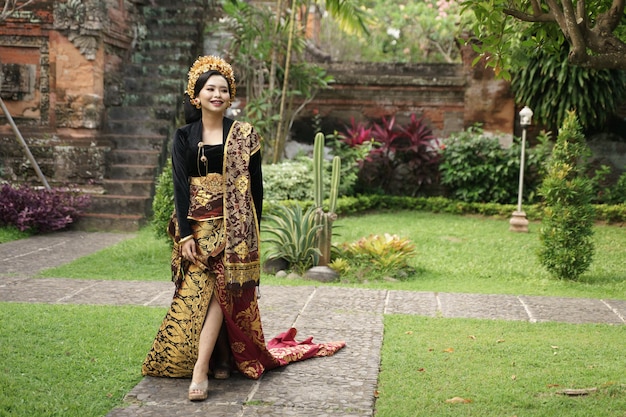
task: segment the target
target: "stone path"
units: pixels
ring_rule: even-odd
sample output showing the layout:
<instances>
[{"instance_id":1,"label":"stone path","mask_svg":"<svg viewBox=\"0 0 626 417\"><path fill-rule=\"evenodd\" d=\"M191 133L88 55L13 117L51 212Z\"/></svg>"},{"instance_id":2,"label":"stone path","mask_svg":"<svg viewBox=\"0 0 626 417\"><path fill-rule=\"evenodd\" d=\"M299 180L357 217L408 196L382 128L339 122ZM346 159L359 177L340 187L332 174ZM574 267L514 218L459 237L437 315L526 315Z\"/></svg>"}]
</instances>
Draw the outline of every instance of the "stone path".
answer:
<instances>
[{"instance_id":1,"label":"stone path","mask_svg":"<svg viewBox=\"0 0 626 417\"><path fill-rule=\"evenodd\" d=\"M626 324L626 300L605 300L525 296L466 294L355 289L323 286L288 287L278 286L261 286L260 308L266 337L270 338L290 327L297 327L300 339L311 336L316 342L346 340L347 346L332 357L312 359L269 372L256 382L235 374L227 381L211 381L211 391L207 402L191 403L185 398L189 379L144 378L126 397L128 405L111 411L107 417L144 416L186 416L190 415L255 417L260 416L317 416L358 417L373 416L383 334L383 314L413 314L435 317L453 317L528 321L532 322L553 321L572 323ZM168 307L173 293L173 285L167 279L158 282L85 280L58 278L32 278L39 270L62 264L119 242L135 235L106 233L63 232L0 244L0 302L26 302L68 304L142 305L152 307Z\"/></svg>"}]
</instances>

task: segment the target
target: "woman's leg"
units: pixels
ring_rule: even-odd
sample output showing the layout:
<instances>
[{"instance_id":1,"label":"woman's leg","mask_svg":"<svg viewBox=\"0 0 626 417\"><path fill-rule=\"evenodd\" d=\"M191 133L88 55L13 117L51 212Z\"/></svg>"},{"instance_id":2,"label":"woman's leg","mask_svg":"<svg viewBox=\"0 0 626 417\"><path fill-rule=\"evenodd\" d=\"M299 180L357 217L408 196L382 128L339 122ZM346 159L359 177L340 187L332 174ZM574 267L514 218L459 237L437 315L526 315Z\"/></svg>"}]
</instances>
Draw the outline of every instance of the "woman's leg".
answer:
<instances>
[{"instance_id":1,"label":"woman's leg","mask_svg":"<svg viewBox=\"0 0 626 417\"><path fill-rule=\"evenodd\" d=\"M212 369L215 379L226 379L230 377L231 369L231 355L228 334L225 323L223 321L221 328L216 344L213 355L213 369Z\"/></svg>"},{"instance_id":2,"label":"woman's leg","mask_svg":"<svg viewBox=\"0 0 626 417\"><path fill-rule=\"evenodd\" d=\"M208 312L200 334L198 349L198 357L193 371L192 382L199 383L203 382L208 379L209 363L212 354L222 325L223 315L221 308L216 298L213 296L210 302Z\"/></svg>"}]
</instances>

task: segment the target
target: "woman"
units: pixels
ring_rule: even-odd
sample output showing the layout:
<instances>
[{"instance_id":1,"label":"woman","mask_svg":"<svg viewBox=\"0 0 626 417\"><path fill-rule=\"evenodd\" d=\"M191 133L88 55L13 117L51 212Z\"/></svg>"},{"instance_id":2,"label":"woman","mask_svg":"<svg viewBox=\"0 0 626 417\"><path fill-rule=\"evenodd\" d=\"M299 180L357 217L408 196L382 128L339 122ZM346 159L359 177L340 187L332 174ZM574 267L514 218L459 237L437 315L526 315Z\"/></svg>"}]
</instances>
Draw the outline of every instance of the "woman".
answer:
<instances>
[{"instance_id":1,"label":"woman","mask_svg":"<svg viewBox=\"0 0 626 417\"><path fill-rule=\"evenodd\" d=\"M191 377L188 398L193 401L206 399L208 395L208 376L211 369L215 378L228 378L232 361L237 370L249 378L258 379L264 371L295 361L317 356L328 356L345 346L344 342L313 344L310 339L300 343L294 341L296 329L290 329L266 345L259 315L256 288L260 279L259 226L262 210L263 187L261 165L261 138L250 124L232 120L223 116L237 93L232 67L220 57L204 56L197 59L189 71L186 102L191 105L186 112L187 124L175 132L172 149L175 213L168 230L174 241L172 256L172 278L176 285L173 300L142 367L143 375L174 377ZM219 346L227 346L218 359Z\"/></svg>"}]
</instances>

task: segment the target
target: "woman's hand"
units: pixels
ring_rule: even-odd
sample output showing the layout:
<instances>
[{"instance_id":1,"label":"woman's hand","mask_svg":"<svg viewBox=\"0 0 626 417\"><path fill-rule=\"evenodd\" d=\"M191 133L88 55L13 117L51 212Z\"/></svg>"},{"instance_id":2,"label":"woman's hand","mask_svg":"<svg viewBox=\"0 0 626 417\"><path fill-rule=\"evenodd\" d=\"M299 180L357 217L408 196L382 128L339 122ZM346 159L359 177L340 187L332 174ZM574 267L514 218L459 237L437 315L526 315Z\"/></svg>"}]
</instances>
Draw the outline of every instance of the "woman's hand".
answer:
<instances>
[{"instance_id":1,"label":"woman's hand","mask_svg":"<svg viewBox=\"0 0 626 417\"><path fill-rule=\"evenodd\" d=\"M195 239L191 238L183 242L181 246L181 254L183 258L195 264L197 260L196 257L197 256Z\"/></svg>"}]
</instances>

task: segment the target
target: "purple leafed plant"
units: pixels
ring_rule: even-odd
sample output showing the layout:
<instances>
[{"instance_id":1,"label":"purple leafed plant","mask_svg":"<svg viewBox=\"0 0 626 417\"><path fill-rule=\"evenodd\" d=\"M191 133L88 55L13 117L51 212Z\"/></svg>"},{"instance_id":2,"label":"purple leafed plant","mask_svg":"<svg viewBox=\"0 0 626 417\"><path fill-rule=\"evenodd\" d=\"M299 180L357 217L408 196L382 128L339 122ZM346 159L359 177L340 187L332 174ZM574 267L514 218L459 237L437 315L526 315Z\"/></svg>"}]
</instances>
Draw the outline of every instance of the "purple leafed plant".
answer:
<instances>
[{"instance_id":1,"label":"purple leafed plant","mask_svg":"<svg viewBox=\"0 0 626 417\"><path fill-rule=\"evenodd\" d=\"M438 150L438 141L434 136L431 129L424 123L423 119L419 119L412 113L409 123L403 126L397 126L395 116L390 119L383 118L381 124L375 124L372 128L372 132L376 145L363 162L359 174L360 181L368 188L398 195L417 195L422 185L434 183L437 179L440 156Z\"/></svg>"},{"instance_id":2,"label":"purple leafed plant","mask_svg":"<svg viewBox=\"0 0 626 417\"><path fill-rule=\"evenodd\" d=\"M14 226L22 231L31 230L36 233L43 233L63 229L80 217L90 203L90 199L88 195L60 189L35 189L25 185L13 188L10 184L3 184L0 190L0 226Z\"/></svg>"}]
</instances>

